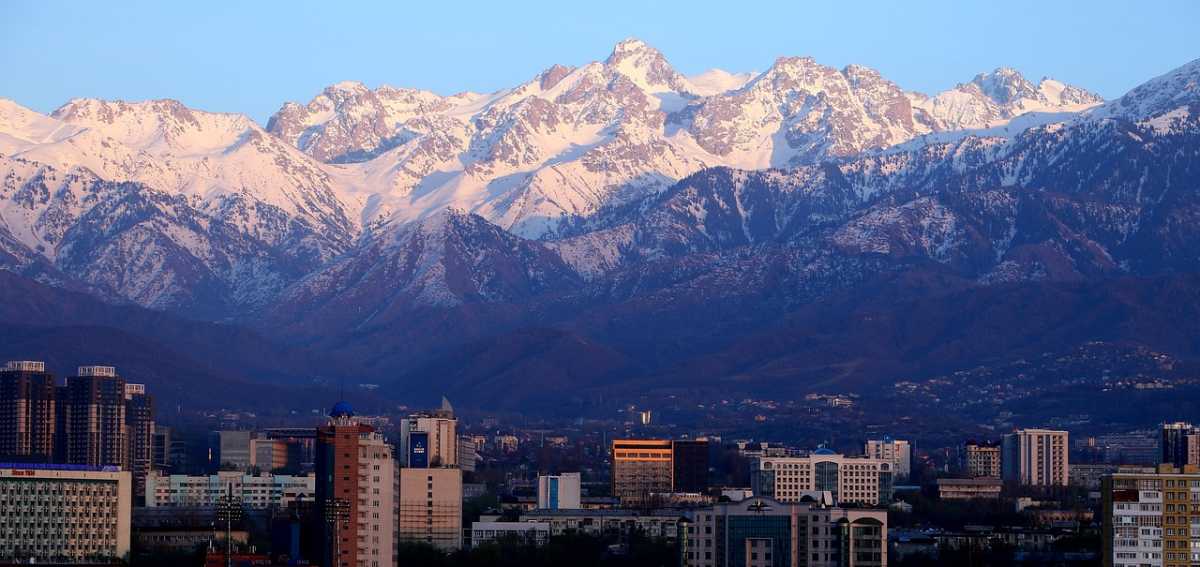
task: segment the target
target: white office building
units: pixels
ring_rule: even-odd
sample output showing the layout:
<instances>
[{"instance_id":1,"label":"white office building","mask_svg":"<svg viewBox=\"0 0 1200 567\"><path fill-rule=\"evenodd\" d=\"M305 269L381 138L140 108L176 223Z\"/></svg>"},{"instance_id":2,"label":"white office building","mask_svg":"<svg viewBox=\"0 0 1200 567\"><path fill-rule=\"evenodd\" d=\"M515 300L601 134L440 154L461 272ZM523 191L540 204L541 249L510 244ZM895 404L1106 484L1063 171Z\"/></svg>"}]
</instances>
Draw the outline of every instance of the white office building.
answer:
<instances>
[{"instance_id":1,"label":"white office building","mask_svg":"<svg viewBox=\"0 0 1200 567\"><path fill-rule=\"evenodd\" d=\"M296 501L312 501L315 497L315 478L312 474L304 476L278 475L269 474L251 475L236 471L222 471L215 475L197 476L152 474L146 478L145 493L146 507L182 506L197 507L215 506L227 494L231 494L234 500L250 508L286 507Z\"/></svg>"},{"instance_id":2,"label":"white office building","mask_svg":"<svg viewBox=\"0 0 1200 567\"><path fill-rule=\"evenodd\" d=\"M73 465L18 465L13 468L0 468L0 563L74 563L108 561L126 558L130 548L132 497L132 478L130 472L111 467L98 468Z\"/></svg>"},{"instance_id":3,"label":"white office building","mask_svg":"<svg viewBox=\"0 0 1200 567\"><path fill-rule=\"evenodd\" d=\"M581 475L577 472L554 475L538 475L538 508L551 510L566 509L581 509Z\"/></svg>"}]
</instances>

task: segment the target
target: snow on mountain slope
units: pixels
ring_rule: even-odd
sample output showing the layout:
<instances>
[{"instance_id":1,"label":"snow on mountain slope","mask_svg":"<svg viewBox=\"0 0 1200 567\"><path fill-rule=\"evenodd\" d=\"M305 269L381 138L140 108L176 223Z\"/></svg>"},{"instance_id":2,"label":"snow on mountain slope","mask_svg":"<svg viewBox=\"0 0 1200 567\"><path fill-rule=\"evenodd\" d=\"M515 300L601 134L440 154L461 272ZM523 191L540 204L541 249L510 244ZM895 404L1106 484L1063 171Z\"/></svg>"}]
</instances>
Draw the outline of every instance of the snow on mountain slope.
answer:
<instances>
[{"instance_id":1,"label":"snow on mountain slope","mask_svg":"<svg viewBox=\"0 0 1200 567\"><path fill-rule=\"evenodd\" d=\"M84 167L65 170L20 158L0 157L0 227L16 242L58 270L93 287L107 297L121 298L148 307L177 310L208 317L226 317L231 310L265 304L285 285L320 265L303 248L303 241L312 236L289 226L285 215L269 219L281 232L299 232L288 239L294 246L281 246L252 237L233 224L194 207L186 196L154 189L142 183L106 181Z\"/></svg>"},{"instance_id":2,"label":"snow on mountain slope","mask_svg":"<svg viewBox=\"0 0 1200 567\"><path fill-rule=\"evenodd\" d=\"M55 266L108 293L147 306L217 313L265 302L286 283L323 264L347 247L357 232L321 164L263 131L243 116L193 111L174 101L127 103L79 99L66 104L50 118L12 105L4 105L3 136L12 143L2 160L3 192L0 196L0 224L17 240Z\"/></svg>"},{"instance_id":3,"label":"snow on mountain slope","mask_svg":"<svg viewBox=\"0 0 1200 567\"><path fill-rule=\"evenodd\" d=\"M1136 121L1148 119L1200 103L1200 59L1196 59L1136 87L1128 93L1096 110L1090 116L1095 119L1114 118L1122 118Z\"/></svg>"},{"instance_id":4,"label":"snow on mountain slope","mask_svg":"<svg viewBox=\"0 0 1200 567\"><path fill-rule=\"evenodd\" d=\"M978 76L969 91L946 96L967 109L905 92L873 70L853 65L839 71L805 58L781 58L770 70L755 77L713 70L697 76L697 83L675 71L661 53L638 39L619 42L605 60L576 67L554 66L521 85L487 95L467 94L443 97L423 91L382 87L373 91L356 82L332 85L306 105L287 103L270 121L268 130L321 161L340 164L329 169L349 202L361 212L358 221L368 228L387 221L411 222L450 206L477 213L509 230L530 238L554 238L565 222L656 192L705 166L724 165L746 168L795 166L887 147L942 129L993 126L1029 110L1053 108L1091 96L1075 88L1044 80L1042 91L1024 92L1027 82L1011 72ZM930 99L927 110L913 106Z\"/></svg>"},{"instance_id":5,"label":"snow on mountain slope","mask_svg":"<svg viewBox=\"0 0 1200 567\"><path fill-rule=\"evenodd\" d=\"M26 108L8 99L0 98L0 153L7 154L32 144L50 143L70 136L78 132L79 128L51 118Z\"/></svg>"}]
</instances>

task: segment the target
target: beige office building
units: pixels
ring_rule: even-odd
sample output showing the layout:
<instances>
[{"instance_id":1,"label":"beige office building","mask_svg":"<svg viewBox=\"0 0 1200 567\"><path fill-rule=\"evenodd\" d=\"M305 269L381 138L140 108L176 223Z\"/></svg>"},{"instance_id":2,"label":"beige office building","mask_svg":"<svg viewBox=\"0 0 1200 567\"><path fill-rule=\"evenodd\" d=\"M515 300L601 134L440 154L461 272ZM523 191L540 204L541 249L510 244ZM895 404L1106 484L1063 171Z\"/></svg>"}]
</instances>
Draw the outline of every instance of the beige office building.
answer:
<instances>
[{"instance_id":1,"label":"beige office building","mask_svg":"<svg viewBox=\"0 0 1200 567\"><path fill-rule=\"evenodd\" d=\"M70 470L54 465L23 465L19 468L0 468L0 563L72 563L125 558L129 552L132 502L132 478L130 472L108 467L104 470Z\"/></svg>"},{"instance_id":2,"label":"beige office building","mask_svg":"<svg viewBox=\"0 0 1200 567\"><path fill-rule=\"evenodd\" d=\"M1004 436L1002 446L1002 476L1005 481L1014 482L1028 486L1067 486L1069 482L1068 431L1037 429L1023 429Z\"/></svg>"},{"instance_id":3,"label":"beige office building","mask_svg":"<svg viewBox=\"0 0 1200 567\"><path fill-rule=\"evenodd\" d=\"M786 503L799 502L801 498L814 492L829 492L837 504L886 505L892 500L894 482L893 463L891 459L877 459L842 455L826 449L819 449L808 455L800 457L763 457L757 460L757 466L752 478L755 495L774 499Z\"/></svg>"},{"instance_id":4,"label":"beige office building","mask_svg":"<svg viewBox=\"0 0 1200 567\"><path fill-rule=\"evenodd\" d=\"M399 474L397 534L399 542L421 542L430 544L444 551L452 551L462 548L462 501L463 497L462 470L455 468L401 468Z\"/></svg>"},{"instance_id":5,"label":"beige office building","mask_svg":"<svg viewBox=\"0 0 1200 567\"><path fill-rule=\"evenodd\" d=\"M901 440L886 438L885 439L869 440L864 444L864 455L869 458L887 460L893 462L893 472L897 481L910 479L911 473L911 444L906 440Z\"/></svg>"}]
</instances>

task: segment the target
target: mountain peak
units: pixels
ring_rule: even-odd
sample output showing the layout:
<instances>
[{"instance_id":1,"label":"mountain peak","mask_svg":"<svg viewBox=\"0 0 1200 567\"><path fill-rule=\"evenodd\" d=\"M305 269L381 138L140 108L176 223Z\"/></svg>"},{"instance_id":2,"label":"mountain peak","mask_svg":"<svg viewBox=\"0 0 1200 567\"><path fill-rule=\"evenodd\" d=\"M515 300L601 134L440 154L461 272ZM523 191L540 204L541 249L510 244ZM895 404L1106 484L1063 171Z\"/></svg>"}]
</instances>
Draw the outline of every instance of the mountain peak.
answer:
<instances>
[{"instance_id":1,"label":"mountain peak","mask_svg":"<svg viewBox=\"0 0 1200 567\"><path fill-rule=\"evenodd\" d=\"M657 52L658 51L645 42L635 37L627 37L619 42L615 45L609 58L610 60L623 55L647 51Z\"/></svg>"},{"instance_id":2,"label":"mountain peak","mask_svg":"<svg viewBox=\"0 0 1200 567\"><path fill-rule=\"evenodd\" d=\"M642 41L634 38L627 38L616 45L611 54L604 62L604 66L627 77L646 92L653 93L672 91L679 93L691 93L693 90L685 78L671 66L661 52Z\"/></svg>"},{"instance_id":3,"label":"mountain peak","mask_svg":"<svg viewBox=\"0 0 1200 567\"><path fill-rule=\"evenodd\" d=\"M1007 104L1023 98L1034 99L1038 98L1038 89L1019 72L1009 67L1000 67L989 73L981 73L970 82L979 88L988 97L1001 104Z\"/></svg>"}]
</instances>

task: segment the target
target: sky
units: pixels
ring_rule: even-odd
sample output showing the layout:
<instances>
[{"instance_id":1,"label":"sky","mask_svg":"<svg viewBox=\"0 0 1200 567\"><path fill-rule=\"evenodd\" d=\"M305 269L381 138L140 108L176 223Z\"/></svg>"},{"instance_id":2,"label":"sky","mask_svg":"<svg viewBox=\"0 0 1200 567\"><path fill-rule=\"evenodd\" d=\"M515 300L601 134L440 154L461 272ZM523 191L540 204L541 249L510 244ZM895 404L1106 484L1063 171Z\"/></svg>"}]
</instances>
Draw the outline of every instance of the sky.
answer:
<instances>
[{"instance_id":1,"label":"sky","mask_svg":"<svg viewBox=\"0 0 1200 567\"><path fill-rule=\"evenodd\" d=\"M680 1L528 2L505 1L275 2L76 2L8 0L0 5L0 96L46 113L75 97L135 100L170 97L202 110L243 113L263 122L287 100L306 102L328 85L343 80L421 88L444 94L466 91L489 92L519 84L553 64L579 65L606 57L616 42L634 36L657 48L685 76L716 67L736 72L767 69L779 55L813 56L819 63L839 67L852 63L873 67L905 89L935 93L1002 65L1015 68L1034 81L1046 75L1113 98L1146 80L1200 57L1195 25L1200 21L1200 1L1128 2L985 1L829 2Z\"/></svg>"}]
</instances>

